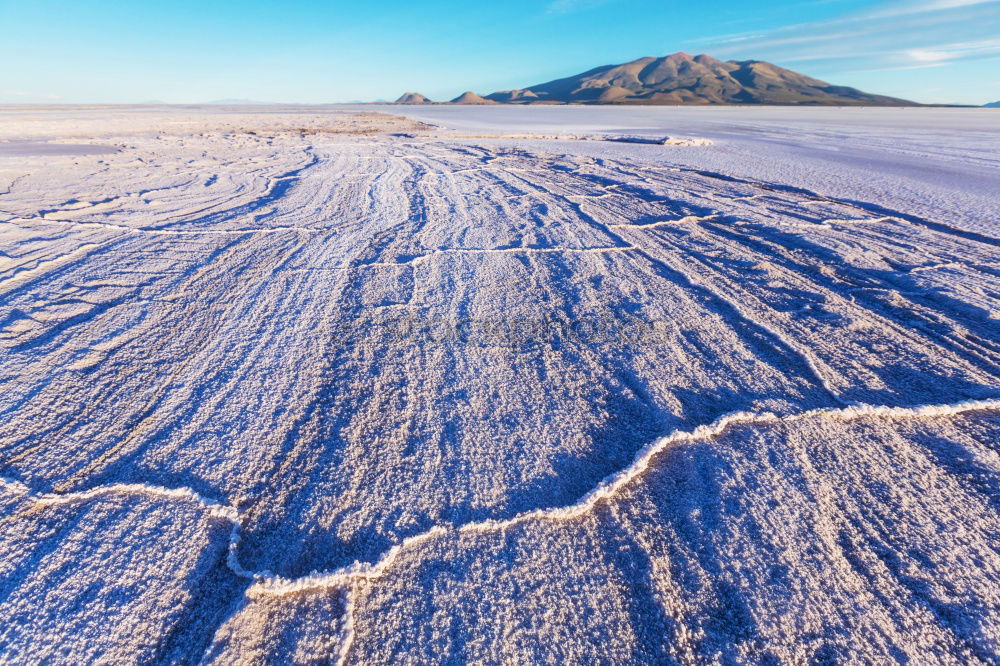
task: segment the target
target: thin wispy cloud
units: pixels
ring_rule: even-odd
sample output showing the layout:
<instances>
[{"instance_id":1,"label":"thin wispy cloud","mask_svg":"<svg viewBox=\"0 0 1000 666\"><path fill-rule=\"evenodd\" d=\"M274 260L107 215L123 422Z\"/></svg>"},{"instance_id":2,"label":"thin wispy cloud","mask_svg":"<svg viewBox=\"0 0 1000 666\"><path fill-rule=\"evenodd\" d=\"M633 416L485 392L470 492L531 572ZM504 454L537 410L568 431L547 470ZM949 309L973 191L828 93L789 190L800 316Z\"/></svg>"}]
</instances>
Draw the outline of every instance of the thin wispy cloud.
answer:
<instances>
[{"instance_id":1,"label":"thin wispy cloud","mask_svg":"<svg viewBox=\"0 0 1000 666\"><path fill-rule=\"evenodd\" d=\"M772 31L731 35L701 44L706 50L725 57L765 59L792 65L807 62L820 66L827 71L874 71L925 67L966 60L1000 57L1000 0L923 0L922 2L888 3L867 11L848 14L832 19L786 26Z\"/></svg>"},{"instance_id":2,"label":"thin wispy cloud","mask_svg":"<svg viewBox=\"0 0 1000 666\"><path fill-rule=\"evenodd\" d=\"M937 11L988 4L997 4L995 0L921 0L916 2L912 1L890 3L866 12L863 16L897 16L916 13Z\"/></svg>"},{"instance_id":3,"label":"thin wispy cloud","mask_svg":"<svg viewBox=\"0 0 1000 666\"><path fill-rule=\"evenodd\" d=\"M927 62L931 63L943 61L950 59L950 57L946 52L921 49L913 49L905 52L905 54L911 59L918 62Z\"/></svg>"},{"instance_id":4,"label":"thin wispy cloud","mask_svg":"<svg viewBox=\"0 0 1000 666\"><path fill-rule=\"evenodd\" d=\"M898 71L920 70L925 69L939 68L945 64L941 62L928 63L915 65L892 66L867 68L849 69L844 71L844 73L862 73L875 72ZM921 91L926 93L931 91L928 89Z\"/></svg>"},{"instance_id":5,"label":"thin wispy cloud","mask_svg":"<svg viewBox=\"0 0 1000 666\"><path fill-rule=\"evenodd\" d=\"M974 57L982 57L996 54L1000 56L1000 39L994 39L974 42L964 42L940 45L932 49L911 49L905 53L912 59L919 61L946 61Z\"/></svg>"}]
</instances>

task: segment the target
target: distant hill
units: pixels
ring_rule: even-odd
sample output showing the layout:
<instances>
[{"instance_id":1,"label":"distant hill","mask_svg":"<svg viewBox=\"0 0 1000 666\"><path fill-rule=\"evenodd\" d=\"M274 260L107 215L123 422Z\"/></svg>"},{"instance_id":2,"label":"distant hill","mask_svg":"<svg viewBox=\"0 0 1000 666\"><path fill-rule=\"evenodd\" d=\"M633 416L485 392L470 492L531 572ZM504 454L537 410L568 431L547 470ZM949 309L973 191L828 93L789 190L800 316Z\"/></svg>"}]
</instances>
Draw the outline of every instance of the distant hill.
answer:
<instances>
[{"instance_id":1,"label":"distant hill","mask_svg":"<svg viewBox=\"0 0 1000 666\"><path fill-rule=\"evenodd\" d=\"M916 104L907 100L866 93L851 87L836 86L763 61L721 61L707 55L691 56L683 52L663 57L645 57L625 64L602 66L577 75L517 90L502 91L487 95L486 99L497 102L521 104L546 103L633 104L665 105L678 104L755 104L858 105L899 106Z\"/></svg>"},{"instance_id":2,"label":"distant hill","mask_svg":"<svg viewBox=\"0 0 1000 666\"><path fill-rule=\"evenodd\" d=\"M412 92L406 92L398 98L394 103L401 104L426 104L433 103L430 99L420 93Z\"/></svg>"},{"instance_id":3,"label":"distant hill","mask_svg":"<svg viewBox=\"0 0 1000 666\"><path fill-rule=\"evenodd\" d=\"M984 107L991 108L1000 108L1000 101L996 101L994 102L988 103L983 105Z\"/></svg>"},{"instance_id":4,"label":"distant hill","mask_svg":"<svg viewBox=\"0 0 1000 666\"><path fill-rule=\"evenodd\" d=\"M486 99L479 95L471 91L466 91L465 93L451 100L451 103L456 104L494 104L498 102Z\"/></svg>"}]
</instances>

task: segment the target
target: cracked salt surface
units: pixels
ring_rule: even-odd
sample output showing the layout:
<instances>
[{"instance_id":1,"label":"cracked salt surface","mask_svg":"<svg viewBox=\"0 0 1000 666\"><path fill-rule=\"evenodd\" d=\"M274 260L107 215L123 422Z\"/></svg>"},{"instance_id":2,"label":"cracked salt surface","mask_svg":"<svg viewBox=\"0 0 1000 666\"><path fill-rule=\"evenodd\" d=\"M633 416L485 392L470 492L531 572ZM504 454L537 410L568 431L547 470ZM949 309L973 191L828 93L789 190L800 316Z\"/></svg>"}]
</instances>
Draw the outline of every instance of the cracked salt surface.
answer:
<instances>
[{"instance_id":1,"label":"cracked salt surface","mask_svg":"<svg viewBox=\"0 0 1000 666\"><path fill-rule=\"evenodd\" d=\"M0 137L23 130L125 146L118 154L0 162L0 408L2 589L0 659L9 662L289 662L692 663L739 660L993 662L997 652L998 527L997 240L980 225L937 219L919 205L759 180L668 160L706 147L533 139L503 146L385 116L292 112L261 114L179 110L125 113L113 132L70 110L0 121Z\"/></svg>"}]
</instances>

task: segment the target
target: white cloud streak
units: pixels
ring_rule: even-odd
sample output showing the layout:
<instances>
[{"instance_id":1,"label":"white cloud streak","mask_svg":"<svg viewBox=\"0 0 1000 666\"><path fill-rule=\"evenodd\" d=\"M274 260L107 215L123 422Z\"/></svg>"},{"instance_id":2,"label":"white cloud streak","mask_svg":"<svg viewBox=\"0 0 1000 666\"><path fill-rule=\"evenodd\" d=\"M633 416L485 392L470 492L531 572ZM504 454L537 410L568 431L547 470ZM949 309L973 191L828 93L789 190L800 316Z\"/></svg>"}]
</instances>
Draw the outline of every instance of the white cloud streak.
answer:
<instances>
[{"instance_id":1,"label":"white cloud streak","mask_svg":"<svg viewBox=\"0 0 1000 666\"><path fill-rule=\"evenodd\" d=\"M923 0L919 2L891 2L862 13L854 13L828 20L787 26L762 34L758 32L725 36L716 40L706 40L700 45L708 51L721 57L756 58L791 64L802 62L825 63L826 70L859 71L912 68L1000 56L1000 0Z\"/></svg>"}]
</instances>

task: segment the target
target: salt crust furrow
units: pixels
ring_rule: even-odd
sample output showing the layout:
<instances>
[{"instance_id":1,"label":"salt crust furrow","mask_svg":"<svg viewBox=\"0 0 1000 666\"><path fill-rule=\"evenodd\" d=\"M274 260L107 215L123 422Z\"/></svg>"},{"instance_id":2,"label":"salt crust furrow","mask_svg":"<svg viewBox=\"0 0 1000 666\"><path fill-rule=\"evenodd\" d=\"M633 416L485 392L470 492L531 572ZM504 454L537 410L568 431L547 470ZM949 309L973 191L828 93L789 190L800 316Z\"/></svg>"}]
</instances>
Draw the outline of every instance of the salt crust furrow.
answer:
<instances>
[{"instance_id":1,"label":"salt crust furrow","mask_svg":"<svg viewBox=\"0 0 1000 666\"><path fill-rule=\"evenodd\" d=\"M609 224L605 225L610 228L650 229L681 224L696 223L706 221L712 221L718 219L719 215L714 215L701 216L691 215L682 217L675 220L663 220L655 222L643 224L643 223Z\"/></svg>"},{"instance_id":2,"label":"salt crust furrow","mask_svg":"<svg viewBox=\"0 0 1000 666\"><path fill-rule=\"evenodd\" d=\"M262 227L227 229L211 229L181 230L148 228L95 222L76 222L54 218L17 218L2 222L6 224L30 223L55 224L68 225L79 228L105 229L124 233L153 235L176 236L206 236L219 235L223 236L268 233L274 233L292 231L307 233L317 233L327 230L323 228L302 227L296 226Z\"/></svg>"},{"instance_id":3,"label":"salt crust furrow","mask_svg":"<svg viewBox=\"0 0 1000 666\"><path fill-rule=\"evenodd\" d=\"M772 413L732 412L714 421L687 431L678 430L654 441L639 451L629 466L605 478L577 502L568 506L530 510L504 520L487 519L458 526L438 525L423 533L409 537L389 549L376 563L357 562L333 571L317 572L295 579L287 579L265 570L256 572L247 569L238 561L241 521L237 508L208 498L186 487L170 488L145 484L113 484L65 494L35 493L19 481L0 477L0 484L17 494L26 496L39 505L50 506L73 504L118 494L135 494L164 499L187 501L203 506L211 517L227 521L232 525L227 563L235 575L255 581L246 593L248 597L263 596L279 596L323 588L348 587L357 582L377 579L383 576L403 550L427 540L450 533L485 533L505 530L531 520L570 520L584 515L602 500L610 498L648 469L654 457L671 445L717 437L733 426L790 423L816 418L847 422L867 417L897 418L924 418L948 416L975 411L1000 410L1000 398L944 404L901 407L856 404L840 408L821 408L784 416Z\"/></svg>"}]
</instances>

